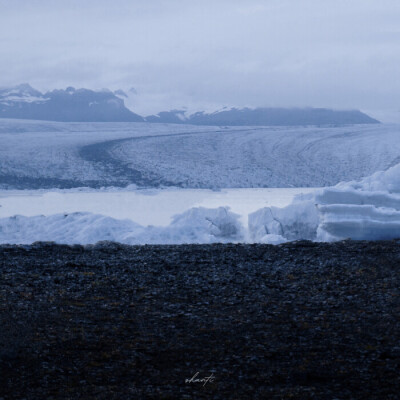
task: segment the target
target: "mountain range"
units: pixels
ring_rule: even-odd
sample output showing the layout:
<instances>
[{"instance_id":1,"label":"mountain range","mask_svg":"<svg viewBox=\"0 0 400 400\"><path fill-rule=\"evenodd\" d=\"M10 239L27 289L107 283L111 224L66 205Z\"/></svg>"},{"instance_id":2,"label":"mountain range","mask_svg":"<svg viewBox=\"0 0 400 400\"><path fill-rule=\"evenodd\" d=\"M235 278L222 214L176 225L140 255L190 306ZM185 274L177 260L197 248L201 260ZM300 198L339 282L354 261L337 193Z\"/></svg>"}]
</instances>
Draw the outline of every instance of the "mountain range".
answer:
<instances>
[{"instance_id":1,"label":"mountain range","mask_svg":"<svg viewBox=\"0 0 400 400\"><path fill-rule=\"evenodd\" d=\"M0 118L9 118L56 121L73 122L129 122L142 122L143 118L129 110L125 106L123 100L118 97L112 92L107 90L99 91L94 91L86 89L76 89L69 87L65 90L55 90L44 93L32 88L29 84L23 84L12 88L0 89Z\"/></svg>"},{"instance_id":2,"label":"mountain range","mask_svg":"<svg viewBox=\"0 0 400 400\"><path fill-rule=\"evenodd\" d=\"M123 90L112 91L105 89L98 91L69 87L64 90L54 90L43 93L33 88L28 84L22 84L11 88L0 88L0 118L41 120L71 122L140 122L186 124L218 126L222 125L231 126L270 126L325 125L368 124L380 122L357 110L336 110L320 108L225 108L211 113L200 111L190 114L184 110L178 110L164 111L157 114L144 117L137 114L126 107L124 99L129 97ZM134 88L129 91L134 93Z\"/></svg>"}]
</instances>

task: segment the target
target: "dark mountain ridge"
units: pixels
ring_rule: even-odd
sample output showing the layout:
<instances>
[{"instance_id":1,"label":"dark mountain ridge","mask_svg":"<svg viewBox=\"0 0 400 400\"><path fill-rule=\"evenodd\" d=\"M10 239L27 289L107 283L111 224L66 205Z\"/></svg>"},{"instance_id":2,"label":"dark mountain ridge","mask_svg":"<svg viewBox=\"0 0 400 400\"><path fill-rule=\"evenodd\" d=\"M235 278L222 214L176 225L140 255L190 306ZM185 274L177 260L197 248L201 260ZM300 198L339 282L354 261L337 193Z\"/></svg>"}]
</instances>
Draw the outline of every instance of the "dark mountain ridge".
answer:
<instances>
[{"instance_id":1,"label":"dark mountain ridge","mask_svg":"<svg viewBox=\"0 0 400 400\"><path fill-rule=\"evenodd\" d=\"M43 94L25 84L9 89L4 89L0 90L0 118L9 118L73 122L144 122L143 118L126 108L123 101L111 91L94 91L86 89L76 89L69 87L65 90L54 90Z\"/></svg>"},{"instance_id":2,"label":"dark mountain ridge","mask_svg":"<svg viewBox=\"0 0 400 400\"><path fill-rule=\"evenodd\" d=\"M156 122L201 125L257 126L286 126L309 125L332 125L363 124L380 123L376 120L358 110L334 110L322 108L257 108L253 109L249 108L232 108L210 113L198 112L187 116L183 110L174 110L167 112L162 112L156 115L146 117L146 121L151 122Z\"/></svg>"},{"instance_id":3,"label":"dark mountain ridge","mask_svg":"<svg viewBox=\"0 0 400 400\"><path fill-rule=\"evenodd\" d=\"M71 122L139 122L184 124L217 126L221 125L232 126L276 126L321 125L371 124L380 122L357 110L334 110L322 108L227 108L211 113L207 113L203 111L190 114L182 110L163 111L156 115L143 117L133 112L125 106L124 99L129 96L121 90L113 92L106 89L99 91L69 87L64 90L58 90L49 91L44 94L27 84L22 84L15 87L0 89L0 118L26 119Z\"/></svg>"}]
</instances>

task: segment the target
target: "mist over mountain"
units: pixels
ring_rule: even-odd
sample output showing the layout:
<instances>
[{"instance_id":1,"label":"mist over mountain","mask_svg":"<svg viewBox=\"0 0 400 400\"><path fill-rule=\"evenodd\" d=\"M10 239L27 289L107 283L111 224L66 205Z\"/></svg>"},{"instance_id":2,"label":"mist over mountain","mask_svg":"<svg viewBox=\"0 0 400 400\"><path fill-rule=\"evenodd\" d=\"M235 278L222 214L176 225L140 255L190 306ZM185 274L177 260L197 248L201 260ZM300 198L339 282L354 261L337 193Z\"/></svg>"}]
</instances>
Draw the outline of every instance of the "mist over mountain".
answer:
<instances>
[{"instance_id":1,"label":"mist over mountain","mask_svg":"<svg viewBox=\"0 0 400 400\"><path fill-rule=\"evenodd\" d=\"M125 101L134 89L130 89L127 93L122 90L111 91L105 88L99 91L69 87L64 90L54 90L43 93L33 88L28 84L22 84L14 87L0 89L0 118L25 119L70 122L139 122L189 124L195 125L260 126L331 125L364 124L378 123L380 122L357 110L335 110L319 108L225 108L212 112L199 111L192 113L182 110L163 111L157 114L144 117L139 115L125 105Z\"/></svg>"}]
</instances>

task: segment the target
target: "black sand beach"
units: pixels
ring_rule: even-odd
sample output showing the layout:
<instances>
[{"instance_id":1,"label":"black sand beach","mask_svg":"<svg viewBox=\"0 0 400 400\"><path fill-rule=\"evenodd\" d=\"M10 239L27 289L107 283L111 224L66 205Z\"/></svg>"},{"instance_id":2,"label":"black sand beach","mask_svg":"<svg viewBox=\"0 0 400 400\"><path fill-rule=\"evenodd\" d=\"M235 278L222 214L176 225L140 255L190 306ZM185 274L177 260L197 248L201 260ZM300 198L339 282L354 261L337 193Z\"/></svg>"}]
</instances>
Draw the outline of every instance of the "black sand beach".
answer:
<instances>
[{"instance_id":1,"label":"black sand beach","mask_svg":"<svg viewBox=\"0 0 400 400\"><path fill-rule=\"evenodd\" d=\"M336 243L296 242L277 246L265 245L219 245L129 246L106 242L91 246L69 246L41 243L25 246L0 245L0 399L325 399L397 399L400 390L400 241L364 242L345 241Z\"/></svg>"}]
</instances>

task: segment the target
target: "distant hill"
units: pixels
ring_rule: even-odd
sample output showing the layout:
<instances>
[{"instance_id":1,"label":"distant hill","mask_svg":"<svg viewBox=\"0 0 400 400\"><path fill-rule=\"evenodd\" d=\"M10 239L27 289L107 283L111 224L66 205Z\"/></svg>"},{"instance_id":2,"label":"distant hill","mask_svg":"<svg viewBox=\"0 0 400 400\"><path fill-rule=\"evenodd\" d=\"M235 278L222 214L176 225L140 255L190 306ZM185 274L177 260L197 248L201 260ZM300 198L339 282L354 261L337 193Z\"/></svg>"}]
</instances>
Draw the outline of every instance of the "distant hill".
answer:
<instances>
[{"instance_id":1,"label":"distant hill","mask_svg":"<svg viewBox=\"0 0 400 400\"><path fill-rule=\"evenodd\" d=\"M146 117L145 120L149 122L169 123L201 125L207 125L248 126L264 126L330 125L363 124L379 123L380 122L357 110L350 110L338 111L329 109L319 108L257 108L253 109L247 108L231 108L211 113L199 112L189 115L182 110L175 110Z\"/></svg>"},{"instance_id":2,"label":"distant hill","mask_svg":"<svg viewBox=\"0 0 400 400\"><path fill-rule=\"evenodd\" d=\"M107 90L99 91L94 91L86 89L75 89L71 86L65 90L54 90L44 94L34 89L29 84L23 84L18 86L10 88L0 89L0 118L9 118L42 120L72 122L142 122L143 118L126 108L123 101L112 92Z\"/></svg>"},{"instance_id":3,"label":"distant hill","mask_svg":"<svg viewBox=\"0 0 400 400\"><path fill-rule=\"evenodd\" d=\"M190 114L182 110L165 111L144 118L126 107L124 101L130 97L120 89L114 92L105 89L98 91L69 87L64 90L55 90L43 93L33 88L27 83L9 88L0 88L0 118L7 118L75 122L141 122L185 124L219 126L275 126L368 124L380 122L357 110L347 110L341 111L319 108L226 108L215 112L209 113L202 111ZM129 93L135 90L131 89Z\"/></svg>"}]
</instances>

